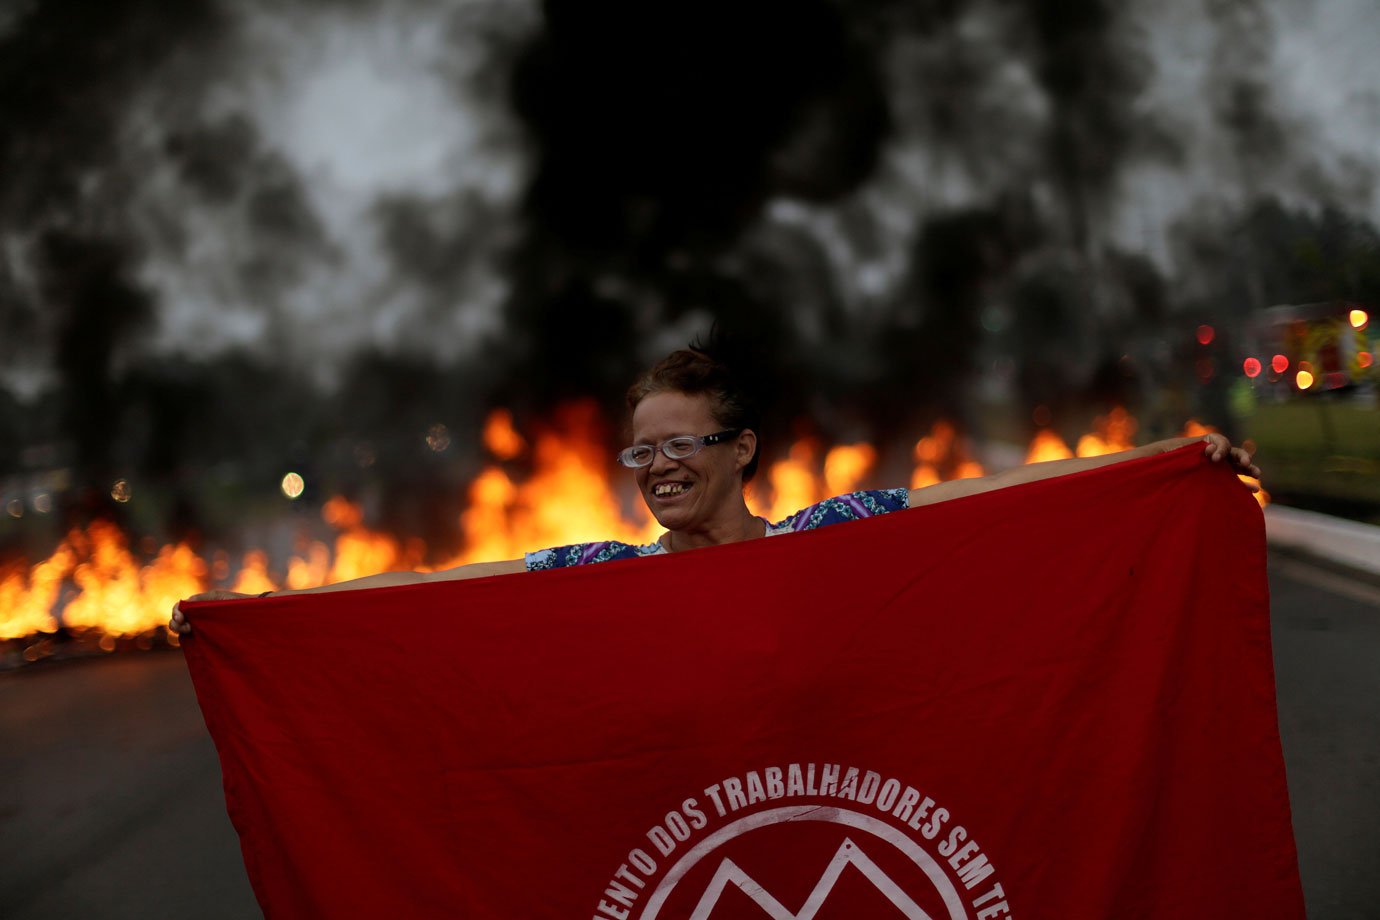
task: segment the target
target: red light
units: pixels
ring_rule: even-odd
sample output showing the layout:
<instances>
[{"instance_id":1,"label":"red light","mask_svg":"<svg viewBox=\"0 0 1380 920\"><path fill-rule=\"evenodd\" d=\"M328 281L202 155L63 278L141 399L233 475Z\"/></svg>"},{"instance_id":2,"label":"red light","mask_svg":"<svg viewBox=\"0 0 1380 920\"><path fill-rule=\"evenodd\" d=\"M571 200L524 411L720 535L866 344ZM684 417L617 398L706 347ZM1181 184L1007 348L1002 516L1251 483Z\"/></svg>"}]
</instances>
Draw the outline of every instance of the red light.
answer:
<instances>
[{"instance_id":1,"label":"red light","mask_svg":"<svg viewBox=\"0 0 1380 920\"><path fill-rule=\"evenodd\" d=\"M1327 388L1332 389L1339 388L1345 385L1347 381L1345 375L1340 372L1329 372L1325 377L1325 381Z\"/></svg>"},{"instance_id":2,"label":"red light","mask_svg":"<svg viewBox=\"0 0 1380 920\"><path fill-rule=\"evenodd\" d=\"M1253 357L1249 357L1243 363L1244 372L1247 377L1254 378L1260 374L1262 369L1262 365L1260 361Z\"/></svg>"},{"instance_id":3,"label":"red light","mask_svg":"<svg viewBox=\"0 0 1380 920\"><path fill-rule=\"evenodd\" d=\"M1213 340L1215 336L1215 330L1209 325L1200 325L1197 329L1197 340L1200 345L1209 345Z\"/></svg>"},{"instance_id":4,"label":"red light","mask_svg":"<svg viewBox=\"0 0 1380 920\"><path fill-rule=\"evenodd\" d=\"M1271 366L1272 370L1277 374L1282 374L1289 368L1289 359L1284 354L1277 354L1272 357Z\"/></svg>"},{"instance_id":5,"label":"red light","mask_svg":"<svg viewBox=\"0 0 1380 920\"><path fill-rule=\"evenodd\" d=\"M1362 351L1357 354L1357 362L1360 368L1369 368L1373 363L1373 356L1370 352Z\"/></svg>"}]
</instances>

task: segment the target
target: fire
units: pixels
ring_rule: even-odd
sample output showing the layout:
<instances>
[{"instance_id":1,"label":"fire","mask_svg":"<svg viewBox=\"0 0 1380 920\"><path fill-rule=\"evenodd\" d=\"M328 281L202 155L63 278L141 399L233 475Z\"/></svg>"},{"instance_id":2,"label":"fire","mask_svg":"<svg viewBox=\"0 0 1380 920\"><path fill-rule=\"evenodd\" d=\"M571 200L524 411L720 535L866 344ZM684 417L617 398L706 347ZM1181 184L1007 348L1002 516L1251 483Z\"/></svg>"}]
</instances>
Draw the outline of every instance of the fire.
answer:
<instances>
[{"instance_id":1,"label":"fire","mask_svg":"<svg viewBox=\"0 0 1380 920\"><path fill-rule=\"evenodd\" d=\"M1182 433L1182 437L1201 437L1219 431L1215 427L1203 424L1194 419L1189 419L1185 424Z\"/></svg>"},{"instance_id":2,"label":"fire","mask_svg":"<svg viewBox=\"0 0 1380 920\"><path fill-rule=\"evenodd\" d=\"M207 565L185 542L164 546L150 563L140 566L129 549L124 534L111 522L95 521L85 530L73 529L50 558L33 567L27 583L15 573L0 583L0 638L20 637L38 632L53 633L58 625L51 612L61 593L63 584L70 580L77 591L62 612L62 624L73 630L91 630L109 637L139 636L154 631L163 623L176 600L203 589Z\"/></svg>"},{"instance_id":3,"label":"fire","mask_svg":"<svg viewBox=\"0 0 1380 920\"><path fill-rule=\"evenodd\" d=\"M319 541L311 541L305 550L305 555L295 555L288 563L286 582L287 587L295 590L322 585L328 582L331 569L331 549Z\"/></svg>"},{"instance_id":4,"label":"fire","mask_svg":"<svg viewBox=\"0 0 1380 920\"><path fill-rule=\"evenodd\" d=\"M469 551L475 560L491 560L507 558L510 543L507 527L509 511L518 501L518 489L506 473L495 466L482 471L470 486L468 507L461 515L461 526Z\"/></svg>"},{"instance_id":5,"label":"fire","mask_svg":"<svg viewBox=\"0 0 1380 920\"><path fill-rule=\"evenodd\" d=\"M825 457L824 466L825 491L829 495L838 495L856 491L871 471L876 461L876 450L868 443L858 443L851 445L843 445L832 448Z\"/></svg>"},{"instance_id":6,"label":"fire","mask_svg":"<svg viewBox=\"0 0 1380 920\"><path fill-rule=\"evenodd\" d=\"M933 424L929 433L918 440L914 448L915 467L911 476L910 489L918 489L944 481L957 479L976 478L985 475L985 469L969 455L968 445L964 439L959 438L955 426L946 420L940 419Z\"/></svg>"},{"instance_id":7,"label":"fire","mask_svg":"<svg viewBox=\"0 0 1380 920\"><path fill-rule=\"evenodd\" d=\"M782 520L801 508L827 497L857 490L873 469L877 456L875 448L866 443L836 446L828 450L820 464L818 441L805 436L793 443L786 458L771 465L766 475L770 501L755 488L749 488L748 505L751 512L773 522Z\"/></svg>"},{"instance_id":8,"label":"fire","mask_svg":"<svg viewBox=\"0 0 1380 920\"><path fill-rule=\"evenodd\" d=\"M359 506L340 496L334 496L324 503L321 510L322 519L334 527L344 530L360 526L363 521L363 514Z\"/></svg>"},{"instance_id":9,"label":"fire","mask_svg":"<svg viewBox=\"0 0 1380 920\"><path fill-rule=\"evenodd\" d=\"M910 490L916 490L937 484L941 481L937 471L932 467L926 464L920 464L915 467L909 485Z\"/></svg>"},{"instance_id":10,"label":"fire","mask_svg":"<svg viewBox=\"0 0 1380 920\"><path fill-rule=\"evenodd\" d=\"M1094 432L1083 435L1078 441L1075 452L1078 457L1093 457L1130 449L1135 447L1132 437L1137 429L1137 422L1124 408L1116 407L1107 416L1098 416L1094 421Z\"/></svg>"},{"instance_id":11,"label":"fire","mask_svg":"<svg viewBox=\"0 0 1380 920\"><path fill-rule=\"evenodd\" d=\"M333 583L357 578L376 573L419 568L424 560L425 548L419 541L400 542L392 536L376 532L362 526L357 526L342 534L337 538L333 563L327 575L319 584ZM313 587L317 584L307 583L302 587Z\"/></svg>"},{"instance_id":12,"label":"fire","mask_svg":"<svg viewBox=\"0 0 1380 920\"><path fill-rule=\"evenodd\" d=\"M418 541L402 542L387 534L371 530L363 525L363 512L359 506L337 495L323 505L321 514L324 521L340 531L331 546L319 541L303 540L296 553L287 560L285 578L278 578L272 570L266 553L258 548L248 551L229 590L245 594L257 594L285 587L293 589L311 588L385 571L420 568L425 558L425 547ZM218 580L223 580L224 569L217 563Z\"/></svg>"},{"instance_id":13,"label":"fire","mask_svg":"<svg viewBox=\"0 0 1380 920\"><path fill-rule=\"evenodd\" d=\"M500 460L511 460L518 456L525 448L525 441L514 428L511 413L505 409L497 409L491 413L485 425L482 438L485 448L494 456Z\"/></svg>"},{"instance_id":14,"label":"fire","mask_svg":"<svg viewBox=\"0 0 1380 920\"><path fill-rule=\"evenodd\" d=\"M532 449L533 473L520 486L497 464L484 469L470 487L468 508L460 517L465 549L442 568L477 561L520 558L526 552L547 547L600 539L612 539L632 543L648 543L661 533L650 514L633 493L630 476L621 495L611 476L617 473L612 458L599 435L601 428L597 406L591 402L578 402L559 409L551 425L536 435ZM494 429L493 416L485 431ZM494 452L498 460L506 459L502 453Z\"/></svg>"},{"instance_id":15,"label":"fire","mask_svg":"<svg viewBox=\"0 0 1380 920\"><path fill-rule=\"evenodd\" d=\"M772 498L768 502L754 489L750 490L748 504L751 512L775 523L814 501L822 490L822 483L817 471L818 444L812 439L802 438L792 445L786 458L772 465L767 472L766 479Z\"/></svg>"},{"instance_id":16,"label":"fire","mask_svg":"<svg viewBox=\"0 0 1380 920\"><path fill-rule=\"evenodd\" d=\"M1055 460L1072 458L1074 453L1058 434L1048 429L1039 429L1032 441L1025 460L1026 464Z\"/></svg>"},{"instance_id":17,"label":"fire","mask_svg":"<svg viewBox=\"0 0 1380 920\"><path fill-rule=\"evenodd\" d=\"M0 639L25 636L36 633L51 633L56 631L58 624L51 611L58 598L63 583L76 564L76 555L68 540L64 540L49 558L34 566L27 580L17 566L0 580Z\"/></svg>"},{"instance_id":18,"label":"fire","mask_svg":"<svg viewBox=\"0 0 1380 920\"><path fill-rule=\"evenodd\" d=\"M507 410L497 410L487 418L481 437L491 461L472 481L457 523L463 549L451 558L437 560L424 544L368 528L362 507L341 496L331 498L320 508L323 521L337 532L333 542L303 537L282 570L275 569L265 550L250 549L235 572L228 555L217 550L209 564L185 543L168 544L142 566L115 524L100 521L69 533L50 557L27 569L13 565L0 571L0 640L54 633L60 624L54 613L66 597L60 616L62 626L102 636L102 648L113 649L115 637L151 636L163 625L173 602L216 585L249 595L280 588L309 588L385 571L449 567L475 561L518 558L534 549L595 539L652 542L661 531L639 497L632 476L621 475L604 445L597 408L587 401L560 408L549 423L526 437L518 433ZM805 436L791 445L785 457L765 468L748 492L749 509L774 522L818 500L864 487L878 465L878 451L872 444L856 443L825 448L816 440ZM940 419L914 446L910 488L985 474L954 424ZM1050 429L1039 430L1029 446L1026 463L1130 449L1137 422L1122 408L1096 420L1093 431L1080 439L1074 451ZM1214 430L1191 419L1183 429L1186 436L1201 436Z\"/></svg>"},{"instance_id":19,"label":"fire","mask_svg":"<svg viewBox=\"0 0 1380 920\"><path fill-rule=\"evenodd\" d=\"M244 557L243 565L237 578L229 590L245 594L257 594L280 587L268 574L268 556L263 550L251 550Z\"/></svg>"}]
</instances>

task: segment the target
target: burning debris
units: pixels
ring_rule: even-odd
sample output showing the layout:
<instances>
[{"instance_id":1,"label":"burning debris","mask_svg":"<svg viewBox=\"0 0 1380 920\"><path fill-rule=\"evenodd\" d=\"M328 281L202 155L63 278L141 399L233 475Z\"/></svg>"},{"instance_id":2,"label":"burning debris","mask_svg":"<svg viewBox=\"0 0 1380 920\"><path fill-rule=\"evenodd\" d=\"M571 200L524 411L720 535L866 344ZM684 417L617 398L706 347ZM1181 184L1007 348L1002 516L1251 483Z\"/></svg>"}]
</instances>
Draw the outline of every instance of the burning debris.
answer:
<instances>
[{"instance_id":1,"label":"burning debris","mask_svg":"<svg viewBox=\"0 0 1380 920\"><path fill-rule=\"evenodd\" d=\"M607 455L597 411L591 402L564 406L548 425L528 436L518 433L507 410L494 411L481 435L491 461L473 480L457 520L463 548L456 554L437 553L422 542L367 527L361 505L337 495L321 504L320 523L334 533L329 539L312 539L304 527L293 554L277 562L262 548L249 549L235 566L222 549L205 556L184 541L136 554L126 533L106 520L71 530L49 557L31 566L12 563L0 575L0 635L18 659L33 661L61 650L54 634L82 637L102 650L178 643L163 627L173 602L216 585L249 595L282 587L307 588L396 569L443 569L470 562L516 558L533 549L595 539L648 543L661 531ZM826 497L877 484L880 451L868 442L824 447L816 438L804 437L793 443L783 458L764 468L763 484L749 488L749 509L773 521ZM985 474L969 443L950 422L940 420L914 445L910 487ZM1096 420L1095 430L1080 438L1075 452L1050 429L1042 429L1031 443L1025 462L1099 454L1131 447L1137 422L1122 408ZM1196 436L1212 430L1191 421L1183 433Z\"/></svg>"},{"instance_id":2,"label":"burning debris","mask_svg":"<svg viewBox=\"0 0 1380 920\"><path fill-rule=\"evenodd\" d=\"M587 537L646 541L656 526L612 474L597 405L611 407L636 368L717 320L752 343L768 419L815 418L831 438L763 434L789 449L764 470L750 507L771 519L861 484L938 483L1020 460L981 463L960 432L976 428L975 392L1035 412L1028 461L1119 450L1134 443L1135 419L1116 409L1070 446L1050 426L1089 405L1132 404L1160 432L1192 412L1228 426L1226 368L1325 389L1337 373L1227 344L1269 302L1380 299L1373 151L1346 146L1298 104L1298 75L1278 61L1280 16L1259 0L1222 0L1203 10L1074 3L706 2L670 14L625 1L594 9L563 2L389 0L273 7L195 0L169 13L148 0L85 4L53 0L0 17L0 459L6 524L31 512L63 527L0 571L0 637L41 658L60 629L114 646L157 636L171 600L213 584L247 592L315 585L383 570L494 559ZM232 533L242 495L275 489L294 502L290 537L201 544L190 535ZM495 402L551 422L520 434L510 413L491 415L479 449L463 436ZM909 452L857 441L849 427L926 433ZM1186 383L1199 388L1172 405L1149 397ZM1173 333L1202 323L1219 330L1207 343Z\"/></svg>"}]
</instances>

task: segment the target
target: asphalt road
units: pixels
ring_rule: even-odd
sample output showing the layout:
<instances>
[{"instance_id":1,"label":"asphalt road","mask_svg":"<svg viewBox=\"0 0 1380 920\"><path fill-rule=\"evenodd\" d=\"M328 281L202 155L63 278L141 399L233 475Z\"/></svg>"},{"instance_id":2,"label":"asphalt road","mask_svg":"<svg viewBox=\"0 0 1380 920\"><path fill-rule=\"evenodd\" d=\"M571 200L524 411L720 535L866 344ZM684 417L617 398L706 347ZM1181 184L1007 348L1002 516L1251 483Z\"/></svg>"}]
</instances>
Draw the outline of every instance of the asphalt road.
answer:
<instances>
[{"instance_id":1,"label":"asphalt road","mask_svg":"<svg viewBox=\"0 0 1380 920\"><path fill-rule=\"evenodd\" d=\"M0 676L0 916L14 920L49 918L251 918L261 916L242 868L236 837L224 810L217 757L201 719L184 664L177 653L146 653L33 667ZM1292 560L1271 558L1272 610L1280 717L1302 876L1311 920L1374 920L1380 916L1380 588Z\"/></svg>"}]
</instances>

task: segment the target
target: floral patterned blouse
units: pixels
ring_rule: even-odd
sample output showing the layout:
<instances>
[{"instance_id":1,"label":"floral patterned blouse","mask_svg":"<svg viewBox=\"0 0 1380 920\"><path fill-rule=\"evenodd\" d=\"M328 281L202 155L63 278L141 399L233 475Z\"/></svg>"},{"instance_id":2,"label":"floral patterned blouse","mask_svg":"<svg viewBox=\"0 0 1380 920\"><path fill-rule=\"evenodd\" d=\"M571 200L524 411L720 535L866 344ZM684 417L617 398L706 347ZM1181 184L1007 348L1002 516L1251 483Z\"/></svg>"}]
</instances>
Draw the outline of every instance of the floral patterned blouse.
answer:
<instances>
[{"instance_id":1,"label":"floral patterned blouse","mask_svg":"<svg viewBox=\"0 0 1380 920\"><path fill-rule=\"evenodd\" d=\"M859 491L827 499L806 507L776 524L767 523L766 535L771 536L814 529L832 524L865 518L906 509L908 505L908 489ZM525 554L526 570L534 571L664 554L668 552L658 541L644 545L632 545L616 541L601 541L549 548Z\"/></svg>"}]
</instances>

